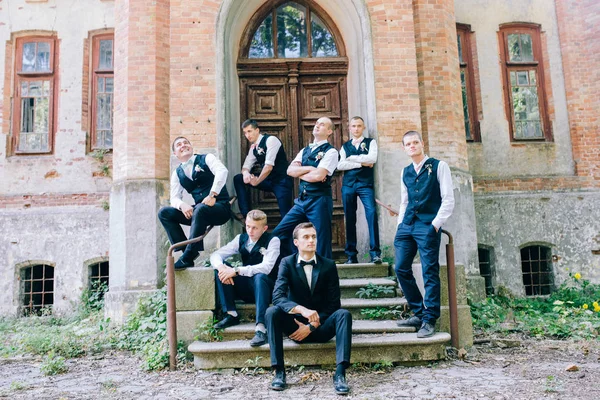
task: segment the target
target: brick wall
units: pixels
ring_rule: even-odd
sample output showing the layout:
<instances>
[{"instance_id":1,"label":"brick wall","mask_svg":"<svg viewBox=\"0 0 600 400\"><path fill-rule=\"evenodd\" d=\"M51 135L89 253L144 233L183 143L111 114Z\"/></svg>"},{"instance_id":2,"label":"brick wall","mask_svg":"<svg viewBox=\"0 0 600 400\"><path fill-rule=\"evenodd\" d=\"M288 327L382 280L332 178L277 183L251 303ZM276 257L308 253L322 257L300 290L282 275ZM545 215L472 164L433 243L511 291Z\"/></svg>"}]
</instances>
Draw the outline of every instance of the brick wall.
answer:
<instances>
[{"instance_id":1,"label":"brick wall","mask_svg":"<svg viewBox=\"0 0 600 400\"><path fill-rule=\"evenodd\" d=\"M432 155L445 160L451 165L466 170L468 169L468 158L464 130L459 63L456 32L456 23L453 0L414 0L414 11L415 38L419 87L420 91L422 129L428 152Z\"/></svg>"},{"instance_id":2,"label":"brick wall","mask_svg":"<svg viewBox=\"0 0 600 400\"><path fill-rule=\"evenodd\" d=\"M169 70L170 52L169 29L170 9L168 0L157 0L150 3L144 0L116 0L115 5L115 67L114 146L114 180L151 179L167 179L169 174Z\"/></svg>"},{"instance_id":3,"label":"brick wall","mask_svg":"<svg viewBox=\"0 0 600 400\"><path fill-rule=\"evenodd\" d=\"M411 1L371 0L368 4L371 20L373 47L373 61L375 73L378 142L380 147L395 148L402 148L401 143L403 133L409 130L421 130L420 106L415 54L413 12Z\"/></svg>"},{"instance_id":4,"label":"brick wall","mask_svg":"<svg viewBox=\"0 0 600 400\"><path fill-rule=\"evenodd\" d=\"M215 47L216 39L216 23L221 1L185 0L171 0L171 7L171 119L171 141L178 136L185 136L191 141L195 148L217 148L216 115L217 102L216 85L216 51Z\"/></svg>"},{"instance_id":5,"label":"brick wall","mask_svg":"<svg viewBox=\"0 0 600 400\"><path fill-rule=\"evenodd\" d=\"M108 206L109 197L109 193L68 193L66 194L51 194L29 195L7 196L0 196L0 209L29 208L49 207L60 206L82 206L95 205L102 208Z\"/></svg>"},{"instance_id":6,"label":"brick wall","mask_svg":"<svg viewBox=\"0 0 600 400\"><path fill-rule=\"evenodd\" d=\"M573 156L576 164L576 175L592 177L595 182L600 181L600 68L600 3L596 0L583 0L577 1L555 0L563 64Z\"/></svg>"}]
</instances>

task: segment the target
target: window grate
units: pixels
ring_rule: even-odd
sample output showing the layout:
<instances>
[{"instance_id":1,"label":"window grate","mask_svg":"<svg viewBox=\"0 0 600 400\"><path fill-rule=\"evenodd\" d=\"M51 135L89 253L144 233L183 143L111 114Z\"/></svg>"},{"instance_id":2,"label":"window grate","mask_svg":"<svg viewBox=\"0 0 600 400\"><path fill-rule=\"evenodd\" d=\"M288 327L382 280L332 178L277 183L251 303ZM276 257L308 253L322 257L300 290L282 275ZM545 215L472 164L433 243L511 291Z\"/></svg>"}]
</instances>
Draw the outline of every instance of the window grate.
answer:
<instances>
[{"instance_id":1,"label":"window grate","mask_svg":"<svg viewBox=\"0 0 600 400\"><path fill-rule=\"evenodd\" d=\"M479 262L480 276L484 277L485 281L485 287L487 296L494 294L493 280L493 267L491 261L491 251L485 248L480 247L478 250Z\"/></svg>"},{"instance_id":2,"label":"window grate","mask_svg":"<svg viewBox=\"0 0 600 400\"><path fill-rule=\"evenodd\" d=\"M553 291L554 285L554 279L551 256L551 249L544 246L529 246L521 249L522 275L526 296L548 295Z\"/></svg>"},{"instance_id":3,"label":"window grate","mask_svg":"<svg viewBox=\"0 0 600 400\"><path fill-rule=\"evenodd\" d=\"M22 302L22 315L42 314L44 308L52 307L54 296L54 267L49 265L43 264L22 268L20 274Z\"/></svg>"},{"instance_id":4,"label":"window grate","mask_svg":"<svg viewBox=\"0 0 600 400\"><path fill-rule=\"evenodd\" d=\"M90 265L89 270L89 290L95 292L100 292L99 297L103 299L104 293L103 287L108 287L109 283L109 261L104 261Z\"/></svg>"}]
</instances>

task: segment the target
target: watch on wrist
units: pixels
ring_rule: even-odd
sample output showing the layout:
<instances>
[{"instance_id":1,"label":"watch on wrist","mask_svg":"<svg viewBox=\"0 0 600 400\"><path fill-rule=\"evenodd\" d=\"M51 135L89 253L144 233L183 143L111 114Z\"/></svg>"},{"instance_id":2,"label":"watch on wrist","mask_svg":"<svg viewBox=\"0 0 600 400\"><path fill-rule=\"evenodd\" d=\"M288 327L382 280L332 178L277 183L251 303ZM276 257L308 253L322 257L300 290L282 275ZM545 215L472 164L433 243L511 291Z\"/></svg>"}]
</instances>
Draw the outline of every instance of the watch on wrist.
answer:
<instances>
[{"instance_id":1,"label":"watch on wrist","mask_svg":"<svg viewBox=\"0 0 600 400\"><path fill-rule=\"evenodd\" d=\"M309 323L308 325L310 332L314 332L316 329L316 327Z\"/></svg>"},{"instance_id":2,"label":"watch on wrist","mask_svg":"<svg viewBox=\"0 0 600 400\"><path fill-rule=\"evenodd\" d=\"M233 268L234 271L236 276L240 275L239 274L239 266L238 268L237 266Z\"/></svg>"}]
</instances>

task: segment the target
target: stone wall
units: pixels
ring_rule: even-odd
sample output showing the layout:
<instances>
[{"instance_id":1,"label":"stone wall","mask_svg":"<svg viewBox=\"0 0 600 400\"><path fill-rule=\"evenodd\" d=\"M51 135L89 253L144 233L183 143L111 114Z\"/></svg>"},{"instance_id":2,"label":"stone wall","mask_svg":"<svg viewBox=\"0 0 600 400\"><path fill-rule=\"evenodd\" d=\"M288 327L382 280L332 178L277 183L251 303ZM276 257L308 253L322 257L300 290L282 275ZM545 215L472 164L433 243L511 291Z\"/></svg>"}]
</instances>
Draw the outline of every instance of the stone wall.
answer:
<instances>
[{"instance_id":1,"label":"stone wall","mask_svg":"<svg viewBox=\"0 0 600 400\"><path fill-rule=\"evenodd\" d=\"M551 248L554 260L553 269L557 285L565 281L571 273L580 272L585 278L600 283L600 217L600 196L598 192L581 190L569 192L552 191L532 193L496 193L480 194L475 197L475 204L477 224L477 235L479 244L493 249L494 257L492 264L495 270L496 284L508 287L514 294L525 295L522 279L520 248L531 245L543 245Z\"/></svg>"}]
</instances>

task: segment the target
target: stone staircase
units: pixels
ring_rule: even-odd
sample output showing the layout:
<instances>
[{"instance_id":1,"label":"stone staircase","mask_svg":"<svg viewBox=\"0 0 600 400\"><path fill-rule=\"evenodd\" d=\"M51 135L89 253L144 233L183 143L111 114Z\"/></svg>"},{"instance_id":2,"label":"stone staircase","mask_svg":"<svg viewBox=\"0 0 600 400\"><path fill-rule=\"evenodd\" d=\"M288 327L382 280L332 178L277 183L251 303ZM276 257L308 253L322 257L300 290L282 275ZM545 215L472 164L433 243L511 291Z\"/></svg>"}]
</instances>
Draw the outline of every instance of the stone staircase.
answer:
<instances>
[{"instance_id":1,"label":"stone staircase","mask_svg":"<svg viewBox=\"0 0 600 400\"><path fill-rule=\"evenodd\" d=\"M394 320L370 320L365 317L367 313L386 308L401 310L407 307L396 282L389 275L389 264L338 264L343 308L348 309L353 317L352 362L368 363L389 362L404 364L413 364L445 359L445 347L450 343L447 312L447 289L445 276L442 271L442 314L439 332L427 339L417 339L414 328L399 328ZM222 333L223 340L219 342L193 341L193 330L201 323L212 317L216 306L214 298L214 279L212 269L197 267L176 273L178 338L192 344L187 348L194 356L194 365L200 369L240 368L248 365L248 360L253 360L253 366L270 367L269 346L251 347L248 342L254 334L254 304L239 303L237 308L244 322L239 325L225 329ZM286 364L291 365L326 365L335 364L335 340L322 344L298 344L286 338L284 344ZM462 344L472 343L472 332L470 316L465 296L459 295L459 323L466 336L461 339ZM357 292L369 284L390 287L384 298L364 299L358 298ZM456 284L465 286L464 269L458 268ZM420 275L420 265L416 264L414 270Z\"/></svg>"}]
</instances>

